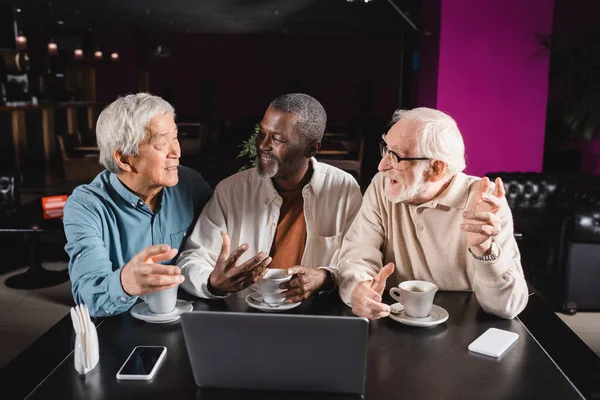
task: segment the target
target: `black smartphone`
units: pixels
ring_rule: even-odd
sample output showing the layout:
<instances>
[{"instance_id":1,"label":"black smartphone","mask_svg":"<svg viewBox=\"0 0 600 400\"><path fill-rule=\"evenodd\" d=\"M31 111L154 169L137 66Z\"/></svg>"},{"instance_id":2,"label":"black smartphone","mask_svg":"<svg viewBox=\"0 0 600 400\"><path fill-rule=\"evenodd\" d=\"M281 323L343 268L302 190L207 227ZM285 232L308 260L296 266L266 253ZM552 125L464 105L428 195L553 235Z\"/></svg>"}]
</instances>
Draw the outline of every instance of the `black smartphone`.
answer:
<instances>
[{"instance_id":1,"label":"black smartphone","mask_svg":"<svg viewBox=\"0 0 600 400\"><path fill-rule=\"evenodd\" d=\"M117 373L116 377L120 380L149 380L153 378L165 357L166 356L167 348L163 346L136 346Z\"/></svg>"}]
</instances>

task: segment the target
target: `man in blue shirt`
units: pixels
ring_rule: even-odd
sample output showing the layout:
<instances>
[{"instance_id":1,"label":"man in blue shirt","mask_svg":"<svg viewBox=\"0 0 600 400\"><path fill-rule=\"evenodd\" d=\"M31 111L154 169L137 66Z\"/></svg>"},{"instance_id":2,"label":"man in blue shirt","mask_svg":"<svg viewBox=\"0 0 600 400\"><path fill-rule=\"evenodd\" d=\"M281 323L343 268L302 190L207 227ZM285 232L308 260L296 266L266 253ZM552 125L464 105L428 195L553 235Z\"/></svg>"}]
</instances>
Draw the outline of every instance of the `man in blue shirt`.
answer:
<instances>
[{"instance_id":1,"label":"man in blue shirt","mask_svg":"<svg viewBox=\"0 0 600 400\"><path fill-rule=\"evenodd\" d=\"M85 303L94 317L107 316L124 312L134 305L138 297L148 293L168 289L180 284L184 279L176 265L165 265L174 258L202 208L212 194L212 190L196 171L179 165L180 150L173 107L161 98L144 93L121 97L103 110L98 119L96 131L101 163L107 168L90 183L77 187L69 197L64 209L64 226L68 243L65 248L70 258L69 267L73 295L76 303Z\"/></svg>"}]
</instances>

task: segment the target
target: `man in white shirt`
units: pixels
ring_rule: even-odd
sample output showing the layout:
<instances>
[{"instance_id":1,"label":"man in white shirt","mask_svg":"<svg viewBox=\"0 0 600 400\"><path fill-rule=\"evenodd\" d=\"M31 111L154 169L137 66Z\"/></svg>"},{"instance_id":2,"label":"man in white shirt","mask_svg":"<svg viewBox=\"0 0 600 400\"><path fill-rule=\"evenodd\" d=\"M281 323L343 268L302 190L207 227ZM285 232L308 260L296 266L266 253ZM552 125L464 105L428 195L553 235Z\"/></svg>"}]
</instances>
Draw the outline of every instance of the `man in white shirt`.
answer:
<instances>
[{"instance_id":1,"label":"man in white shirt","mask_svg":"<svg viewBox=\"0 0 600 400\"><path fill-rule=\"evenodd\" d=\"M301 301L335 287L339 249L344 235L349 228L361 204L361 193L356 180L346 172L331 166L317 162L312 156L319 150L326 123L326 113L319 101L307 95L295 93L281 96L271 102L262 119L255 143L257 151L257 167L235 174L220 183L198 219L193 232L188 239L177 263L185 277L183 289L196 296L206 298L220 298L235 292L241 292L262 278L269 268L285 269L292 279L281 285L286 304ZM237 248L229 255L230 247Z\"/></svg>"},{"instance_id":2,"label":"man in white shirt","mask_svg":"<svg viewBox=\"0 0 600 400\"><path fill-rule=\"evenodd\" d=\"M486 312L505 318L513 318L526 306L528 298L528 290L522 271L519 249L514 238L512 216L506 200L502 181L497 178L494 190L489 179L472 177L461 172L465 167L465 153L463 140L455 121L441 111L425 108L397 111L392 119L393 125L381 142L381 160L379 170L365 194L361 208L351 228L345 237L340 256L339 275L340 296L358 315L373 319L388 316L391 307L381 302L387 279L392 287L403 281L416 279L433 282L442 290L474 291L479 303Z\"/></svg>"}]
</instances>

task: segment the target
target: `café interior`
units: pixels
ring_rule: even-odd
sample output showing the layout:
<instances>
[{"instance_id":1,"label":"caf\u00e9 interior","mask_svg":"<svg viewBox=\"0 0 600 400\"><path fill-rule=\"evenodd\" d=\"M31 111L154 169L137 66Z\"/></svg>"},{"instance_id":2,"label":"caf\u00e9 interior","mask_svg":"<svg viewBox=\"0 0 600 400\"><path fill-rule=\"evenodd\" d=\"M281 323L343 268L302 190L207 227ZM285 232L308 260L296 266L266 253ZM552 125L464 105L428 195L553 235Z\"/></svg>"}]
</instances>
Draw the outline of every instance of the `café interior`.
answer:
<instances>
[{"instance_id":1,"label":"caf\u00e9 interior","mask_svg":"<svg viewBox=\"0 0 600 400\"><path fill-rule=\"evenodd\" d=\"M445 111L457 121L465 143L468 175L502 178L514 220L514 231L531 297L523 313L508 325L483 314L475 304L463 311L452 294L437 294L450 313L447 323L426 330L402 326L388 319L370 323L365 398L600 398L600 49L600 5L597 1L535 0L278 0L128 1L14 0L0 3L0 233L3 258L0 271L0 398L143 398L164 396L171 389L177 398L252 398L248 393L196 391L184 345L171 350L165 362L177 362L177 379L168 380L165 365L154 379L156 386L117 385L114 374L138 341L131 339L117 352L110 336L140 335L151 344L184 341L178 322L156 326L124 316L93 319L100 340L99 367L80 377L73 367L74 332L69 311L75 306L67 269L66 240L62 223L62 205L77 186L91 182L102 170L94 129L101 110L121 96L142 91L159 96L174 106L181 150L180 164L198 171L211 187L253 163L253 134L271 100L285 93L307 93L320 101L327 113L327 126L316 159L352 174L364 193L376 173L381 158L379 143L395 110L428 107ZM461 323L471 328L494 327L520 332L519 346L491 364L467 354L466 345L478 336L452 336ZM436 363L415 362L410 381L427 388L420 392L406 381L393 390L393 382L407 367L401 356L417 357L416 352ZM444 369L454 364L439 354L455 357L462 382L451 384ZM340 300L334 297L296 309L293 313L310 314L323 302ZM489 369L498 379L493 385L476 374ZM465 340L464 349L444 347L450 338ZM413 346L387 358L385 348L402 347L402 343ZM352 315L348 306L331 306L344 315ZM466 397L456 386L473 386ZM222 305L210 303L210 310L224 310ZM566 382L559 388L543 381ZM205 310L199 299L193 309ZM439 380L439 390L427 379ZM271 398L297 398L279 394Z\"/></svg>"}]
</instances>

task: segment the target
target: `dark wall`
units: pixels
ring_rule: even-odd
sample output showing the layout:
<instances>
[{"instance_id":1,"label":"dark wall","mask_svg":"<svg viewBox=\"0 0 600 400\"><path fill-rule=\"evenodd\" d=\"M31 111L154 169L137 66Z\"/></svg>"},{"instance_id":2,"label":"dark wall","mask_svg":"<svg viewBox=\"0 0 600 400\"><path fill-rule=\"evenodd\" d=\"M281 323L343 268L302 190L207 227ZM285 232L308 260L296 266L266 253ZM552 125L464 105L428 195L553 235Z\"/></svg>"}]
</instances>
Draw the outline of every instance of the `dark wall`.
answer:
<instances>
[{"instance_id":1,"label":"dark wall","mask_svg":"<svg viewBox=\"0 0 600 400\"><path fill-rule=\"evenodd\" d=\"M558 172L596 174L600 174L600 135L596 132L595 140L590 142L571 132L564 123L564 112L566 104L578 104L594 92L596 100L600 86L600 51L598 51L598 43L600 39L600 27L598 20L600 13L600 2L593 0L580 0L575 2L564 0L554 0L553 42L549 79L549 98L546 131L544 170L548 172Z\"/></svg>"},{"instance_id":2,"label":"dark wall","mask_svg":"<svg viewBox=\"0 0 600 400\"><path fill-rule=\"evenodd\" d=\"M302 91L312 95L322 102L329 116L330 124L345 125L355 115L368 113L387 119L396 105L398 97L400 60L398 38L391 37L305 36L245 35L179 35L163 40L171 50L170 58L153 58L148 61L151 91L172 101L180 116L201 116L207 118L224 118L232 120L251 115L262 115L269 102L277 95L292 91Z\"/></svg>"}]
</instances>

